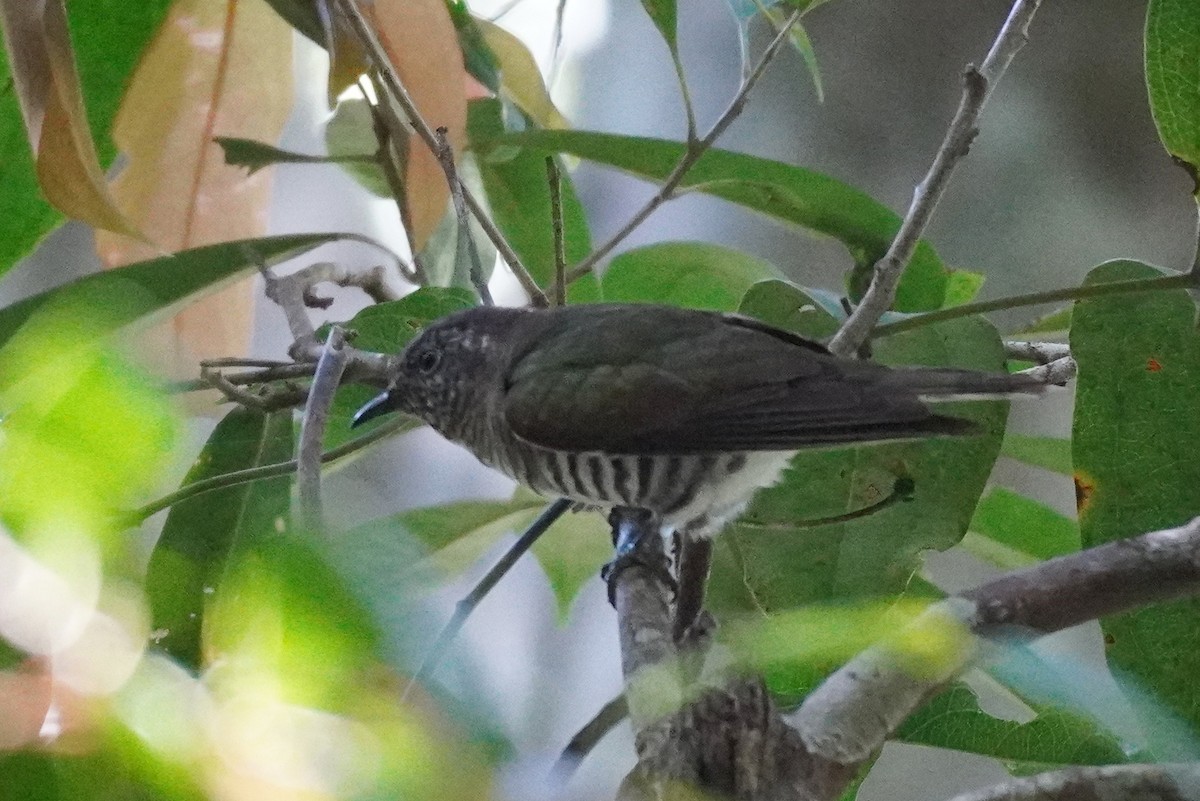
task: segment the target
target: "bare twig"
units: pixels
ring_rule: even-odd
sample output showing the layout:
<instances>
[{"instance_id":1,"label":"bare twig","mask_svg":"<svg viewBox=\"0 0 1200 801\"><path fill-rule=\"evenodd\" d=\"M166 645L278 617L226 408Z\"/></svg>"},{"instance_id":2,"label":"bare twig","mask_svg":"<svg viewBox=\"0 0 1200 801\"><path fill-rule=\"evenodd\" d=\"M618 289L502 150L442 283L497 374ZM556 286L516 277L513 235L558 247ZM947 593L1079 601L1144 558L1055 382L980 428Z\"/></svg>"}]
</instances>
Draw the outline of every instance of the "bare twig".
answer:
<instances>
[{"instance_id":1,"label":"bare twig","mask_svg":"<svg viewBox=\"0 0 1200 801\"><path fill-rule=\"evenodd\" d=\"M354 0L337 0L338 8L350 24L388 93L402 109L411 127L436 157L439 149L435 131L423 117L390 61L378 37ZM471 191L459 181L464 200L484 231L508 264L535 306L546 306L549 302L516 253ZM449 182L457 181L457 177L446 175Z\"/></svg>"},{"instance_id":2,"label":"bare twig","mask_svg":"<svg viewBox=\"0 0 1200 801\"><path fill-rule=\"evenodd\" d=\"M218 371L206 366L201 366L201 381L205 383L210 387L217 389L229 400L250 408L265 409L267 405L262 397L242 389L229 381Z\"/></svg>"},{"instance_id":3,"label":"bare twig","mask_svg":"<svg viewBox=\"0 0 1200 801\"><path fill-rule=\"evenodd\" d=\"M403 691L402 698L406 698L414 687L432 675L452 642L478 604L513 566L533 545L549 527L572 506L570 499L560 498L548 505L511 547L502 556L497 562L457 604L450 619L438 634L428 653L416 670Z\"/></svg>"},{"instance_id":4,"label":"bare twig","mask_svg":"<svg viewBox=\"0 0 1200 801\"><path fill-rule=\"evenodd\" d=\"M153 515L187 499L216 490L290 474L297 471L298 460L294 460L239 470L188 484L154 501L120 516L119 525L129 527L138 525ZM412 425L412 419L401 415L385 422L378 427L321 454L320 461L325 464L338 460Z\"/></svg>"},{"instance_id":5,"label":"bare twig","mask_svg":"<svg viewBox=\"0 0 1200 801\"><path fill-rule=\"evenodd\" d=\"M1200 594L1200 517L1182 527L1158 531L1057 558L1005 576L930 607L900 635L899 643L933 639L943 644L934 663L916 664L892 643L870 647L832 675L806 699L793 721L810 753L847 765L859 764L878 751L884 741L924 700L964 669L978 653L980 638L1003 637L1006 641L1043 635L1107 615L1151 604Z\"/></svg>"},{"instance_id":6,"label":"bare twig","mask_svg":"<svg viewBox=\"0 0 1200 801\"><path fill-rule=\"evenodd\" d=\"M345 334L340 326L334 325L330 331L316 369L303 414L297 451L299 510L300 523L308 530L314 532L323 531L323 520L320 483L322 445L333 398L346 365Z\"/></svg>"},{"instance_id":7,"label":"bare twig","mask_svg":"<svg viewBox=\"0 0 1200 801\"><path fill-rule=\"evenodd\" d=\"M436 131L438 147L436 153L448 180L457 221L456 251L455 264L468 263L469 277L483 305L494 305L485 277L480 255L470 230L469 218L463 195L464 185L458 174L454 159L454 153L445 127L439 127Z\"/></svg>"},{"instance_id":8,"label":"bare twig","mask_svg":"<svg viewBox=\"0 0 1200 801\"><path fill-rule=\"evenodd\" d=\"M545 161L549 188L555 267L555 279L551 289L551 301L554 306L565 306L566 281L565 277L566 263L564 224L561 196L561 176L554 156L547 156Z\"/></svg>"},{"instance_id":9,"label":"bare twig","mask_svg":"<svg viewBox=\"0 0 1200 801\"><path fill-rule=\"evenodd\" d=\"M976 123L984 105L1016 54L1025 43L1029 26L1041 0L1017 0L980 68L969 66L964 74L964 90L957 110L928 172L916 189L906 216L887 253L875 264L871 283L862 300L829 343L830 351L845 356L853 354L869 337L873 327L894 302L897 285L959 160L965 156L977 132Z\"/></svg>"},{"instance_id":10,"label":"bare twig","mask_svg":"<svg viewBox=\"0 0 1200 801\"><path fill-rule=\"evenodd\" d=\"M623 693L609 701L577 732L562 752L552 772L553 776L560 781L566 781L574 771L575 767L591 752L594 747L628 715L628 706Z\"/></svg>"},{"instance_id":11,"label":"bare twig","mask_svg":"<svg viewBox=\"0 0 1200 801\"><path fill-rule=\"evenodd\" d=\"M293 341L289 354L299 362L299 352L310 348L316 344L315 330L308 315L305 298L310 286L303 281L277 276L267 267L262 267L261 271L265 284L265 295L283 310Z\"/></svg>"},{"instance_id":12,"label":"bare twig","mask_svg":"<svg viewBox=\"0 0 1200 801\"><path fill-rule=\"evenodd\" d=\"M689 141L684 153L658 190L629 220L624 226L567 273L566 282L570 283L592 271L600 261L612 251L663 204L674 197L679 186L693 167L744 109L749 95L785 41L791 28L803 14L797 10L789 18L764 51L753 69L745 79L733 99L708 132L702 138Z\"/></svg>"},{"instance_id":13,"label":"bare twig","mask_svg":"<svg viewBox=\"0 0 1200 801\"><path fill-rule=\"evenodd\" d=\"M1079 801L1083 799L1111 799L1123 801L1200 801L1200 764L1137 764L1077 767L1020 778L1015 778L1001 784L957 796L951 801Z\"/></svg>"}]
</instances>

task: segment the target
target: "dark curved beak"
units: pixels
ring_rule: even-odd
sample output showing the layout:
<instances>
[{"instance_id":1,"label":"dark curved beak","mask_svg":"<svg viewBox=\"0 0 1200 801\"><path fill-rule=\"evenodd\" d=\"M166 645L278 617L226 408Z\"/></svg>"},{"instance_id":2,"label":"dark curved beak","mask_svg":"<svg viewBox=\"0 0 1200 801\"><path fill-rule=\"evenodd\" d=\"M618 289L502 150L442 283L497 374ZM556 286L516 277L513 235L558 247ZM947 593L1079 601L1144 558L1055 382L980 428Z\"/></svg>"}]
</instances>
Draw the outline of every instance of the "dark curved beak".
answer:
<instances>
[{"instance_id":1,"label":"dark curved beak","mask_svg":"<svg viewBox=\"0 0 1200 801\"><path fill-rule=\"evenodd\" d=\"M378 395L358 409L351 421L350 428L355 428L367 421L399 409L398 399L390 389Z\"/></svg>"}]
</instances>

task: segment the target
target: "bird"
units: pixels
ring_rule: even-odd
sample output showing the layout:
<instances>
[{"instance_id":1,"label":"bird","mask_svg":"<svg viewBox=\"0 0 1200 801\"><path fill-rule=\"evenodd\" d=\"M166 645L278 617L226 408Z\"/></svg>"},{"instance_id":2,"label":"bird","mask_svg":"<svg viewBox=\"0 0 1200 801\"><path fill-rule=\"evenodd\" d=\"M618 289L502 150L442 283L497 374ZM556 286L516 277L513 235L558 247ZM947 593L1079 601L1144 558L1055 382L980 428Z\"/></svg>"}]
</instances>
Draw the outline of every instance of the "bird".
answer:
<instances>
[{"instance_id":1,"label":"bird","mask_svg":"<svg viewBox=\"0 0 1200 801\"><path fill-rule=\"evenodd\" d=\"M947 368L893 367L833 355L819 343L746 316L652 304L596 303L545 308L478 306L433 321L390 364L387 388L355 414L352 426L392 411L415 415L451 440L466 446L478 459L538 493L604 509L625 508L649 512L666 530L696 541L710 539L742 512L758 490L776 483L794 454L803 449L975 433L972 422L933 411L931 403L1039 392L1043 385L1031 376Z\"/></svg>"}]
</instances>

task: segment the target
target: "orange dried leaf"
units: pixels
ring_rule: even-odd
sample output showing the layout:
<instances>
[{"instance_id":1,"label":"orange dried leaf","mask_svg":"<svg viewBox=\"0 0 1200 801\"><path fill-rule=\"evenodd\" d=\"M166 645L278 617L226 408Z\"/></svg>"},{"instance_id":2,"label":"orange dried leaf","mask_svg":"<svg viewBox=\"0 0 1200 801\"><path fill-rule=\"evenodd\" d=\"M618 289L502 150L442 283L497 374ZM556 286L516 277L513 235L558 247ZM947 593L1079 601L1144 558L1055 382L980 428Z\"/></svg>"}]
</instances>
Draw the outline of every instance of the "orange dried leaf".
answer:
<instances>
[{"instance_id":1,"label":"orange dried leaf","mask_svg":"<svg viewBox=\"0 0 1200 801\"><path fill-rule=\"evenodd\" d=\"M425 121L434 129L445 126L449 141L457 158L466 144L467 95L467 75L453 22L443 0L359 0L360 9L374 27L387 54ZM449 197L448 185L436 155L416 135L409 139L405 177L406 204L411 238L417 251L423 247L445 214Z\"/></svg>"},{"instance_id":2,"label":"orange dried leaf","mask_svg":"<svg viewBox=\"0 0 1200 801\"><path fill-rule=\"evenodd\" d=\"M291 29L266 4L255 0L181 0L175 4L143 58L123 100L114 128L114 139L129 163L112 185L114 195L156 246L151 246L114 236L98 236L99 253L106 266L116 266L196 246L264 235L266 229L270 191L270 169L247 175L244 169L226 164L214 136L234 136L269 142L276 141L292 107ZM188 307L157 333L153 347L177 374L194 374L195 360L245 352L251 331L253 296L250 282L242 282Z\"/></svg>"},{"instance_id":3,"label":"orange dried leaf","mask_svg":"<svg viewBox=\"0 0 1200 801\"><path fill-rule=\"evenodd\" d=\"M68 27L63 0L48 0L38 3L27 0L0 0L0 17L12 66L12 78L35 162L39 185L48 202L67 215L98 227L140 237L135 226L125 217L108 191L88 125Z\"/></svg>"}]
</instances>

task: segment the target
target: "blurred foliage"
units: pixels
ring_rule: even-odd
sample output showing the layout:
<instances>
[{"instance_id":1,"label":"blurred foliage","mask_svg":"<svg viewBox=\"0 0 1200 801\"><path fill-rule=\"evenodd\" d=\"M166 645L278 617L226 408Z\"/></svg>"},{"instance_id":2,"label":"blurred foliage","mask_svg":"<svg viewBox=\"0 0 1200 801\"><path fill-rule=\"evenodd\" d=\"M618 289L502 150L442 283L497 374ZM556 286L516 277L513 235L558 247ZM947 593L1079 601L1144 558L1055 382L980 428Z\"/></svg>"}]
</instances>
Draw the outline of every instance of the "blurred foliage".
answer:
<instances>
[{"instance_id":1,"label":"blurred foliage","mask_svg":"<svg viewBox=\"0 0 1200 801\"><path fill-rule=\"evenodd\" d=\"M503 537L527 528L546 502L519 488L508 500L469 501L405 510L320 539L293 530L291 478L282 476L194 493L172 506L153 547L119 525L122 510L144 502L191 453L183 452L179 412L158 384L112 346L110 334L154 320L229 281L350 235L316 232L191 248L85 278L0 308L0 745L0 799L491 799L513 753L483 676L406 691L409 674L425 655L429 594L471 570ZM1200 476L1192 455L1200 436L1200 344L1192 296L1181 290L1082 299L1023 328L1029 337L1067 331L1080 369L1071 440L1008 431L1007 404L994 400L944 409L978 424L978 435L802 453L717 544L709 599L734 664L764 673L779 701L796 704L829 672L874 642L918 676L951 669L974 647L960 628L920 616L937 592L918 575L925 551L957 545L996 566L1015 568L1187 520L1200 512ZM1118 742L1111 715L1089 709L1105 691L1089 670L1010 647L992 674L1028 715L1019 722L995 716L966 684L951 684L900 728L898 739L1004 759L1018 773L1049 765L1120 763L1143 751L1162 758L1195 758L1200 650L1197 601L1131 612L1101 621L1123 694L1145 723L1146 742ZM853 264L837 291L783 281L775 265L717 243L668 241L622 250L570 285L568 302L655 302L745 314L820 341L834 334L901 222L888 206L841 179L780 161L714 148L703 155L680 184L842 243ZM460 173L538 284L547 287L556 271L547 157L559 166L566 270L586 260L593 249L591 222L567 169L581 158L656 182L667 178L687 151L688 143L568 129L526 44L456 0L446 5L468 71L496 95L471 101ZM430 321L475 304L454 216L409 183L399 199L376 162L376 123L365 99L344 96L324 128L327 149L369 192L401 204L426 204L428 239L417 253L429 283L400 300L368 306L344 323L355 347L395 355ZM1200 155L1200 24L1186 0L1150 0L1145 34L1148 104L1167 152L1192 166ZM134 13L107 0L70 3L73 54L100 159L113 160L110 128L126 79L167 6L159 1ZM0 73L1 162L0 274L10 269L60 218L39 197L10 69ZM294 412L234 408L215 426L182 482L219 481L240 470L288 461L294 451ZM997 328L977 313L874 340L873 356L883 363L1006 369ZM611 551L603 516L584 510L564 517L533 547L563 621ZM922 240L900 284L895 309L908 315L971 304L986 276L950 267ZM1031 467L1075 477L1080 522L1008 488L984 486L999 454ZM692 11L673 0L641 3L669 52L686 101L680 17ZM228 160L252 168L325 160L246 140L224 140ZM269 0L283 18L314 41L346 44L308 0ZM749 64L749 19L773 23L818 2L731 0ZM336 392L325 447L346 446L351 414L379 388L349 383ZM1116 260L1093 269L1085 285L1163 275L1144 263ZM362 60L344 49L334 54L337 91L353 83ZM789 32L820 91L821 77L807 29ZM490 271L497 250L477 222L467 230Z\"/></svg>"}]
</instances>

